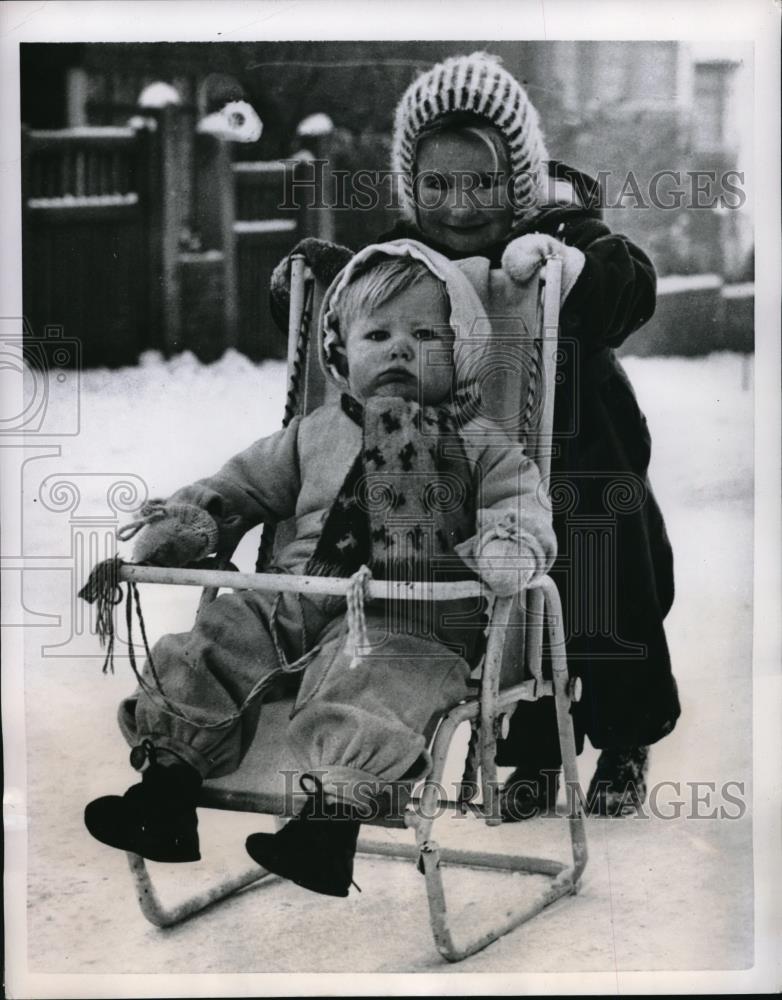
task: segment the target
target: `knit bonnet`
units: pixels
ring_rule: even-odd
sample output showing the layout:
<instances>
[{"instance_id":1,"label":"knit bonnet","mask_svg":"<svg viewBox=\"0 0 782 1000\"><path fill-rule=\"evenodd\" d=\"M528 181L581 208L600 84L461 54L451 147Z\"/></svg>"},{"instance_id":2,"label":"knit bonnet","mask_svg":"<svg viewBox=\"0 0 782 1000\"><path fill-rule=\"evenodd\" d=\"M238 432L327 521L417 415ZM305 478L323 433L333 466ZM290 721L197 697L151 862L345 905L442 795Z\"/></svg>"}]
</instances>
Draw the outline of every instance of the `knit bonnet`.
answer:
<instances>
[{"instance_id":1,"label":"knit bonnet","mask_svg":"<svg viewBox=\"0 0 782 1000\"><path fill-rule=\"evenodd\" d=\"M437 64L414 80L406 90L396 108L392 146L392 169L398 179L401 211L409 220L416 222L416 210L413 193L413 177L417 143L422 131L444 115L461 111L476 114L498 129L507 147L513 183L514 225L535 214L546 199L547 167L548 153L539 127L538 116L523 87L502 65L500 58L485 52L475 52L469 55L451 57Z\"/></svg>"}]
</instances>

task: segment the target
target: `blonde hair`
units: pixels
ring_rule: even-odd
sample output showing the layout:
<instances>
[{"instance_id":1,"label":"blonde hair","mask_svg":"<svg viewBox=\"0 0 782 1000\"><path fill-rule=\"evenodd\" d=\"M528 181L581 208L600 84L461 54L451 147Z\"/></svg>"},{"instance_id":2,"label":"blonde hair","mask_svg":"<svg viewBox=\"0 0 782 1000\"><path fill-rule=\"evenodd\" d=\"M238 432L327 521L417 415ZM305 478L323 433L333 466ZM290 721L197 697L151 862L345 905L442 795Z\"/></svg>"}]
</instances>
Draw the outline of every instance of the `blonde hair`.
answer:
<instances>
[{"instance_id":1,"label":"blonde hair","mask_svg":"<svg viewBox=\"0 0 782 1000\"><path fill-rule=\"evenodd\" d=\"M357 316L370 313L400 293L428 278L435 282L444 302L448 304L449 300L445 285L424 263L409 256L379 256L370 258L366 266L356 274L352 274L350 282L346 285L333 305L334 316L344 345L350 326Z\"/></svg>"}]
</instances>

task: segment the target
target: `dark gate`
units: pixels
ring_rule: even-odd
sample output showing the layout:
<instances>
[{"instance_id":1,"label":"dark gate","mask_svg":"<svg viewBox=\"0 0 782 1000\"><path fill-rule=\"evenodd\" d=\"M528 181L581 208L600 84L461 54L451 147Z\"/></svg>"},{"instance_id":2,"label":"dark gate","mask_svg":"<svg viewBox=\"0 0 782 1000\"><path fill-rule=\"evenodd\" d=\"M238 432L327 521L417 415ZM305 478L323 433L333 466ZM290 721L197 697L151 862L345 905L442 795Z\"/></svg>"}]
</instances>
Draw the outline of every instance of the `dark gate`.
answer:
<instances>
[{"instance_id":1,"label":"dark gate","mask_svg":"<svg viewBox=\"0 0 782 1000\"><path fill-rule=\"evenodd\" d=\"M42 334L46 326L61 326L66 337L81 341L82 364L117 366L134 362L142 349L159 346L159 321L153 275L159 266L150 233L151 133L130 128L85 127L59 131L27 131L23 133L23 296L25 314L35 335Z\"/></svg>"}]
</instances>

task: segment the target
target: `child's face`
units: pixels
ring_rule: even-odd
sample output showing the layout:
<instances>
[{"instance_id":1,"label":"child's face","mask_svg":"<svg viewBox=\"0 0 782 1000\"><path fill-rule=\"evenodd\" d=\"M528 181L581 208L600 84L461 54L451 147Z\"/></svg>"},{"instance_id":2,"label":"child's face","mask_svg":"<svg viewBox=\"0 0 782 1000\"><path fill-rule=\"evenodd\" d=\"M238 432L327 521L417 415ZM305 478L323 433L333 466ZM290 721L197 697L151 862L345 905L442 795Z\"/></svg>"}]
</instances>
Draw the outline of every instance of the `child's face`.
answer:
<instances>
[{"instance_id":1,"label":"child's face","mask_svg":"<svg viewBox=\"0 0 782 1000\"><path fill-rule=\"evenodd\" d=\"M372 396L393 396L416 401L424 405L438 405L450 396L453 376L453 334L449 326L448 308L435 279L426 277L411 287L400 292L370 312L355 317L346 333L346 356L350 389L357 399L364 400Z\"/></svg>"},{"instance_id":2,"label":"child's face","mask_svg":"<svg viewBox=\"0 0 782 1000\"><path fill-rule=\"evenodd\" d=\"M509 169L506 155L499 156L490 143L473 134L443 131L423 138L418 146L414 186L419 226L425 236L458 253L478 253L508 236L513 220L513 209L509 196Z\"/></svg>"}]
</instances>

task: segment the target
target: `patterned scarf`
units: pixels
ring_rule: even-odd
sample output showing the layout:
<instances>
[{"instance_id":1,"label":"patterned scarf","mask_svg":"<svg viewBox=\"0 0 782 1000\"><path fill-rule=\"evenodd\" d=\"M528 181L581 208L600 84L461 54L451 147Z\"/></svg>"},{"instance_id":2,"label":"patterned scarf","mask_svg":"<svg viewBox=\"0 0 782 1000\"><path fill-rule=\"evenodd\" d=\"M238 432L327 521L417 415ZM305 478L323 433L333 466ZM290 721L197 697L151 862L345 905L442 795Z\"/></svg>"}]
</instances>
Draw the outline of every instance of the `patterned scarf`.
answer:
<instances>
[{"instance_id":1,"label":"patterned scarf","mask_svg":"<svg viewBox=\"0 0 782 1000\"><path fill-rule=\"evenodd\" d=\"M362 446L324 522L322 533L305 572L314 575L352 576L362 565L368 565L376 579L424 581L440 578L437 561L444 567L457 544L473 534L475 503L472 487L472 473L459 432L478 410L479 402L470 390L462 390L449 405L431 407L394 397L373 397L363 405L348 395L342 395L342 410L363 429Z\"/></svg>"}]
</instances>

